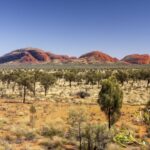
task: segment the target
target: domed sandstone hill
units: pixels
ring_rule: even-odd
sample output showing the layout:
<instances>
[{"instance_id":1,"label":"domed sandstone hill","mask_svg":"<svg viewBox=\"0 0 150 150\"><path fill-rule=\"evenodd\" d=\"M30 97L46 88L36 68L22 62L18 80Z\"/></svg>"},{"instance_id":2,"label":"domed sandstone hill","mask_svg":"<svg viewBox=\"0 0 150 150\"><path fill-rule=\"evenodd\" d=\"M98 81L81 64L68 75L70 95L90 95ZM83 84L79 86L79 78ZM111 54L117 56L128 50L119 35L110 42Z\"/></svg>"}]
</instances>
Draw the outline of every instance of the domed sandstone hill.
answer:
<instances>
[{"instance_id":1,"label":"domed sandstone hill","mask_svg":"<svg viewBox=\"0 0 150 150\"><path fill-rule=\"evenodd\" d=\"M140 54L142 55L138 54L131 54L133 55L128 55L123 58L122 61L123 61L133 64L150 64L150 55L146 54Z\"/></svg>"},{"instance_id":2,"label":"domed sandstone hill","mask_svg":"<svg viewBox=\"0 0 150 150\"><path fill-rule=\"evenodd\" d=\"M0 58L0 64L7 63L34 63L32 64L39 63L46 63L51 62L57 60L60 62L63 62L70 61L70 59L74 59L70 57L65 55L58 55L48 52L44 52L46 51L36 48L24 48L22 49L18 49L11 52L1 57Z\"/></svg>"},{"instance_id":3,"label":"domed sandstone hill","mask_svg":"<svg viewBox=\"0 0 150 150\"><path fill-rule=\"evenodd\" d=\"M81 59L82 58L83 60L83 58L87 60L88 62L92 61L96 61L100 63L113 63L118 61L118 59L116 58L114 58L102 52L98 51L93 51L88 53L87 53L79 57Z\"/></svg>"}]
</instances>

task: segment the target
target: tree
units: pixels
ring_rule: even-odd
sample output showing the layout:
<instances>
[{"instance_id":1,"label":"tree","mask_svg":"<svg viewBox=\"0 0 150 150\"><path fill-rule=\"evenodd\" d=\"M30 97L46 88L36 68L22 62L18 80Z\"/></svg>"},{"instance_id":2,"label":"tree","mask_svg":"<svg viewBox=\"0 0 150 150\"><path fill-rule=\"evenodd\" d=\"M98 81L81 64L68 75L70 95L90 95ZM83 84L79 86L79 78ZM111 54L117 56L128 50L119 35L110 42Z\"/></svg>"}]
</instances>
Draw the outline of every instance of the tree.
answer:
<instances>
[{"instance_id":1,"label":"tree","mask_svg":"<svg viewBox=\"0 0 150 150\"><path fill-rule=\"evenodd\" d=\"M141 80L141 74L139 70L130 70L128 71L129 79L130 79L134 82L138 82L136 81ZM133 82L132 85L133 87Z\"/></svg>"},{"instance_id":2,"label":"tree","mask_svg":"<svg viewBox=\"0 0 150 150\"><path fill-rule=\"evenodd\" d=\"M80 73L79 72L76 76L76 79L77 85L82 85L80 84L84 81L82 81L83 79L83 75Z\"/></svg>"},{"instance_id":3,"label":"tree","mask_svg":"<svg viewBox=\"0 0 150 150\"><path fill-rule=\"evenodd\" d=\"M127 72L119 70L118 70L116 74L115 75L116 79L123 85L124 82L128 80L128 76Z\"/></svg>"},{"instance_id":4,"label":"tree","mask_svg":"<svg viewBox=\"0 0 150 150\"><path fill-rule=\"evenodd\" d=\"M64 76L65 80L70 82L69 83L69 85L71 89L72 83L72 82L76 80L76 73L72 71L69 71L65 73Z\"/></svg>"},{"instance_id":5,"label":"tree","mask_svg":"<svg viewBox=\"0 0 150 150\"><path fill-rule=\"evenodd\" d=\"M10 73L10 80L9 78L10 82L14 83L12 85L12 90L14 93L17 82L17 80L20 74L20 71L18 70L14 70L14 71Z\"/></svg>"},{"instance_id":6,"label":"tree","mask_svg":"<svg viewBox=\"0 0 150 150\"><path fill-rule=\"evenodd\" d=\"M102 83L102 88L100 92L99 93L98 103L99 103L101 109L106 115L108 119L108 124L109 130L113 124L119 119L121 112L120 114L120 110L122 106L123 93L121 89L120 90L119 85L116 80L117 79L111 78L107 79L105 79Z\"/></svg>"},{"instance_id":7,"label":"tree","mask_svg":"<svg viewBox=\"0 0 150 150\"><path fill-rule=\"evenodd\" d=\"M141 70L140 73L140 79L143 80L147 81L147 89L150 82L150 70Z\"/></svg>"},{"instance_id":8,"label":"tree","mask_svg":"<svg viewBox=\"0 0 150 150\"><path fill-rule=\"evenodd\" d=\"M95 71L89 71L85 74L85 78L86 84L91 84L92 86L96 84L97 80L97 75Z\"/></svg>"},{"instance_id":9,"label":"tree","mask_svg":"<svg viewBox=\"0 0 150 150\"><path fill-rule=\"evenodd\" d=\"M79 150L82 150L82 141L83 127L83 123L84 123L86 122L88 118L87 119L87 114L83 108L80 108L76 109L71 109L69 110L68 119L68 123L74 131L73 130L73 134L75 134L76 136L76 133L79 140L80 145L79 146Z\"/></svg>"},{"instance_id":10,"label":"tree","mask_svg":"<svg viewBox=\"0 0 150 150\"><path fill-rule=\"evenodd\" d=\"M41 74L42 73L38 70L34 70L36 71L32 72L33 84L33 93L35 97L36 95L36 83L40 80Z\"/></svg>"},{"instance_id":11,"label":"tree","mask_svg":"<svg viewBox=\"0 0 150 150\"><path fill-rule=\"evenodd\" d=\"M11 72L7 72L3 74L2 78L2 82L7 84L7 87L8 89L11 82L11 79L12 75L11 77L12 73Z\"/></svg>"},{"instance_id":12,"label":"tree","mask_svg":"<svg viewBox=\"0 0 150 150\"><path fill-rule=\"evenodd\" d=\"M53 74L57 79L62 79L63 77L63 72L62 71L58 71Z\"/></svg>"},{"instance_id":13,"label":"tree","mask_svg":"<svg viewBox=\"0 0 150 150\"><path fill-rule=\"evenodd\" d=\"M32 79L30 75L29 76L28 72L20 71L20 73L17 80L18 85L22 86L23 88L23 103L25 103L26 99L26 97L27 89L31 91L33 91L32 83Z\"/></svg>"},{"instance_id":14,"label":"tree","mask_svg":"<svg viewBox=\"0 0 150 150\"><path fill-rule=\"evenodd\" d=\"M95 76L96 76L96 80L98 84L98 88L99 88L101 80L102 80L104 76L101 72L97 72Z\"/></svg>"},{"instance_id":15,"label":"tree","mask_svg":"<svg viewBox=\"0 0 150 150\"><path fill-rule=\"evenodd\" d=\"M49 89L51 85L53 85L55 83L56 79L52 74L47 73L43 73L42 77L41 75L41 81L40 79L41 84L43 87L45 92L45 96L46 96Z\"/></svg>"}]
</instances>

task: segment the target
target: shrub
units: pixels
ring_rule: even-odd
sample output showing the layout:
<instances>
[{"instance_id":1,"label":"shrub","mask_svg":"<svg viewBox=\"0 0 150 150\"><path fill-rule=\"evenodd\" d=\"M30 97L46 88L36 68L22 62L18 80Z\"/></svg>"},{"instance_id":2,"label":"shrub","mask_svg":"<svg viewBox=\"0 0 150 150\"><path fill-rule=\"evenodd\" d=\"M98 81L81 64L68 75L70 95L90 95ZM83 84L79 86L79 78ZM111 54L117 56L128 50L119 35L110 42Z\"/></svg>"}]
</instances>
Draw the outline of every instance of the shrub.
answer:
<instances>
[{"instance_id":1,"label":"shrub","mask_svg":"<svg viewBox=\"0 0 150 150\"><path fill-rule=\"evenodd\" d=\"M75 95L79 96L79 97L84 99L85 98L90 96L90 94L86 92L82 91L79 92Z\"/></svg>"},{"instance_id":2,"label":"shrub","mask_svg":"<svg viewBox=\"0 0 150 150\"><path fill-rule=\"evenodd\" d=\"M43 127L42 128L40 132L41 135L44 136L52 137L57 135L58 136L64 136L65 129L65 125L63 120L59 119L51 121L48 123Z\"/></svg>"},{"instance_id":3,"label":"shrub","mask_svg":"<svg viewBox=\"0 0 150 150\"><path fill-rule=\"evenodd\" d=\"M34 139L36 135L36 131L34 130L32 130L24 126L18 126L14 127L10 130L16 135L17 139L24 139L25 138L27 140L33 140Z\"/></svg>"},{"instance_id":4,"label":"shrub","mask_svg":"<svg viewBox=\"0 0 150 150\"><path fill-rule=\"evenodd\" d=\"M83 149L86 150L96 150L94 149L100 150L104 150L106 148L107 144L111 142L115 133L113 129L113 127L110 131L107 126L108 125L103 124L105 125L101 125L95 124L97 125L90 125L90 124L86 126L83 137Z\"/></svg>"},{"instance_id":5,"label":"shrub","mask_svg":"<svg viewBox=\"0 0 150 150\"><path fill-rule=\"evenodd\" d=\"M147 137L150 138L150 127L148 127L147 130Z\"/></svg>"},{"instance_id":6,"label":"shrub","mask_svg":"<svg viewBox=\"0 0 150 150\"><path fill-rule=\"evenodd\" d=\"M150 125L150 100L149 100L144 110L144 116L143 114L144 120L144 122L148 125Z\"/></svg>"},{"instance_id":7,"label":"shrub","mask_svg":"<svg viewBox=\"0 0 150 150\"><path fill-rule=\"evenodd\" d=\"M35 118L36 110L35 106L32 105L30 108L30 124L32 127L32 129L35 125Z\"/></svg>"},{"instance_id":8,"label":"shrub","mask_svg":"<svg viewBox=\"0 0 150 150\"><path fill-rule=\"evenodd\" d=\"M36 136L35 132L31 131L28 132L24 134L26 135L23 136L25 136L25 140L33 140Z\"/></svg>"},{"instance_id":9,"label":"shrub","mask_svg":"<svg viewBox=\"0 0 150 150\"><path fill-rule=\"evenodd\" d=\"M47 148L47 149L51 149L54 150L55 149L60 150L64 149L61 147L63 147L63 143L64 141L61 137L55 136L53 137L49 140L42 141L40 144L41 145Z\"/></svg>"}]
</instances>

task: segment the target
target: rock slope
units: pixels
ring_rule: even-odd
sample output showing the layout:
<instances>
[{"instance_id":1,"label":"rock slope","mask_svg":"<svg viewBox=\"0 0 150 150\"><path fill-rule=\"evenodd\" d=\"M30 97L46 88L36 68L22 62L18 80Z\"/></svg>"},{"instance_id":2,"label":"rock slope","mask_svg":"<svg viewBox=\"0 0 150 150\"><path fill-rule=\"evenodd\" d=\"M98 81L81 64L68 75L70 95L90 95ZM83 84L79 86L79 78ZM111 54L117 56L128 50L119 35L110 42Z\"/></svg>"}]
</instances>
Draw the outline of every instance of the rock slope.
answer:
<instances>
[{"instance_id":1,"label":"rock slope","mask_svg":"<svg viewBox=\"0 0 150 150\"><path fill-rule=\"evenodd\" d=\"M133 55L128 55L123 58L122 61L123 61L133 64L150 64L150 55L146 54L141 55L143 54L139 55L141 54L131 54Z\"/></svg>"},{"instance_id":2,"label":"rock slope","mask_svg":"<svg viewBox=\"0 0 150 150\"><path fill-rule=\"evenodd\" d=\"M131 64L150 64L150 55L146 54L141 55L139 54L128 55L126 56L121 60L111 57L111 56L100 51L92 51L88 53L82 55L78 58L74 57L70 57L66 55L59 55L49 52L47 52L41 49L37 48L21 48L23 49L18 49L4 55L0 57L0 64L9 63L15 64L22 63L22 64L27 63L31 64L46 63L58 63L56 64L63 63L84 64L99 64L112 63Z\"/></svg>"}]
</instances>

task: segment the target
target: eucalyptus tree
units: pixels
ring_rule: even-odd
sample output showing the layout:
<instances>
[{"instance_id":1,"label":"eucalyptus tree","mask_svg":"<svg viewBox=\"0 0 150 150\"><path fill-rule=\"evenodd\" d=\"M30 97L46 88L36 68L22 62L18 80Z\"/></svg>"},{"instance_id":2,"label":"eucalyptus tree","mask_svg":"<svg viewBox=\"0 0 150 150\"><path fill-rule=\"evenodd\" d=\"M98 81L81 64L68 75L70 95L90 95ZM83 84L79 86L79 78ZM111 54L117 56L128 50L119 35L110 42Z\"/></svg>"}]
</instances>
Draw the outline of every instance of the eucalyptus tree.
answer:
<instances>
[{"instance_id":1,"label":"eucalyptus tree","mask_svg":"<svg viewBox=\"0 0 150 150\"><path fill-rule=\"evenodd\" d=\"M59 85L60 81L60 80L64 78L64 74L63 70L57 70L57 71L52 74L56 77L56 78L58 82Z\"/></svg>"},{"instance_id":2,"label":"eucalyptus tree","mask_svg":"<svg viewBox=\"0 0 150 150\"><path fill-rule=\"evenodd\" d=\"M32 79L33 83L33 93L35 97L36 95L36 86L37 82L39 82L42 74L40 70L35 70L31 72Z\"/></svg>"},{"instance_id":3,"label":"eucalyptus tree","mask_svg":"<svg viewBox=\"0 0 150 150\"><path fill-rule=\"evenodd\" d=\"M21 71L20 70L19 75L16 81L17 81L18 85L22 86L23 88L23 103L25 103L26 99L27 90L32 91L33 91L33 83L31 74L30 74L26 71Z\"/></svg>"},{"instance_id":4,"label":"eucalyptus tree","mask_svg":"<svg viewBox=\"0 0 150 150\"><path fill-rule=\"evenodd\" d=\"M131 69L129 70L128 71L128 75L130 76L128 76L131 81L132 79L132 87L135 81L136 83L140 78L140 74L139 70Z\"/></svg>"},{"instance_id":5,"label":"eucalyptus tree","mask_svg":"<svg viewBox=\"0 0 150 150\"><path fill-rule=\"evenodd\" d=\"M141 70L140 71L140 79L143 80L147 81L147 88L150 82L150 70L147 69L143 70L145 69Z\"/></svg>"},{"instance_id":6,"label":"eucalyptus tree","mask_svg":"<svg viewBox=\"0 0 150 150\"><path fill-rule=\"evenodd\" d=\"M88 84L92 85L92 86L96 84L97 80L96 72L94 71L88 71L85 75L85 80L86 84Z\"/></svg>"},{"instance_id":7,"label":"eucalyptus tree","mask_svg":"<svg viewBox=\"0 0 150 150\"><path fill-rule=\"evenodd\" d=\"M14 70L14 71L10 73L10 79L9 79L11 83L12 81L12 90L14 93L17 82L17 80L20 74L20 70Z\"/></svg>"},{"instance_id":8,"label":"eucalyptus tree","mask_svg":"<svg viewBox=\"0 0 150 150\"><path fill-rule=\"evenodd\" d=\"M107 79L112 76L112 70L107 70L109 69L105 70L103 77L105 79Z\"/></svg>"},{"instance_id":9,"label":"eucalyptus tree","mask_svg":"<svg viewBox=\"0 0 150 150\"><path fill-rule=\"evenodd\" d=\"M76 72L71 70L72 71L67 71L64 75L64 79L67 81L69 81L69 85L71 89L72 83L73 82L77 81L76 80Z\"/></svg>"},{"instance_id":10,"label":"eucalyptus tree","mask_svg":"<svg viewBox=\"0 0 150 150\"><path fill-rule=\"evenodd\" d=\"M62 71L56 71L53 75L58 79L62 79L64 75Z\"/></svg>"},{"instance_id":11,"label":"eucalyptus tree","mask_svg":"<svg viewBox=\"0 0 150 150\"><path fill-rule=\"evenodd\" d=\"M76 79L77 85L81 85L83 81L84 77L84 75L80 73L79 72L76 76Z\"/></svg>"},{"instance_id":12,"label":"eucalyptus tree","mask_svg":"<svg viewBox=\"0 0 150 150\"><path fill-rule=\"evenodd\" d=\"M3 75L4 75L2 70L1 72L0 70L0 80L2 84L3 82Z\"/></svg>"},{"instance_id":13,"label":"eucalyptus tree","mask_svg":"<svg viewBox=\"0 0 150 150\"><path fill-rule=\"evenodd\" d=\"M55 76L49 73L45 73L47 72L43 73L41 77L40 82L44 89L45 95L46 96L48 91L50 87L51 86L56 82L56 78L54 77Z\"/></svg>"},{"instance_id":14,"label":"eucalyptus tree","mask_svg":"<svg viewBox=\"0 0 150 150\"><path fill-rule=\"evenodd\" d=\"M115 74L116 79L123 85L124 82L127 81L128 81L128 73L126 71L118 70Z\"/></svg>"},{"instance_id":15,"label":"eucalyptus tree","mask_svg":"<svg viewBox=\"0 0 150 150\"><path fill-rule=\"evenodd\" d=\"M9 71L8 71L4 73L3 72L2 81L2 82L6 84L7 86L8 89L11 82L12 79L11 76L12 78L11 74L13 74Z\"/></svg>"},{"instance_id":16,"label":"eucalyptus tree","mask_svg":"<svg viewBox=\"0 0 150 150\"><path fill-rule=\"evenodd\" d=\"M100 83L104 77L104 74L102 72L98 71L99 72L96 72L95 76L98 86L99 89Z\"/></svg>"},{"instance_id":17,"label":"eucalyptus tree","mask_svg":"<svg viewBox=\"0 0 150 150\"><path fill-rule=\"evenodd\" d=\"M102 111L104 112L108 119L108 124L109 130L113 124L118 120L121 114L120 110L122 106L123 94L122 90L120 89L119 85L116 80L117 79L111 78L107 79L105 79L102 83L102 87L100 92L99 93L98 104L99 104Z\"/></svg>"}]
</instances>

